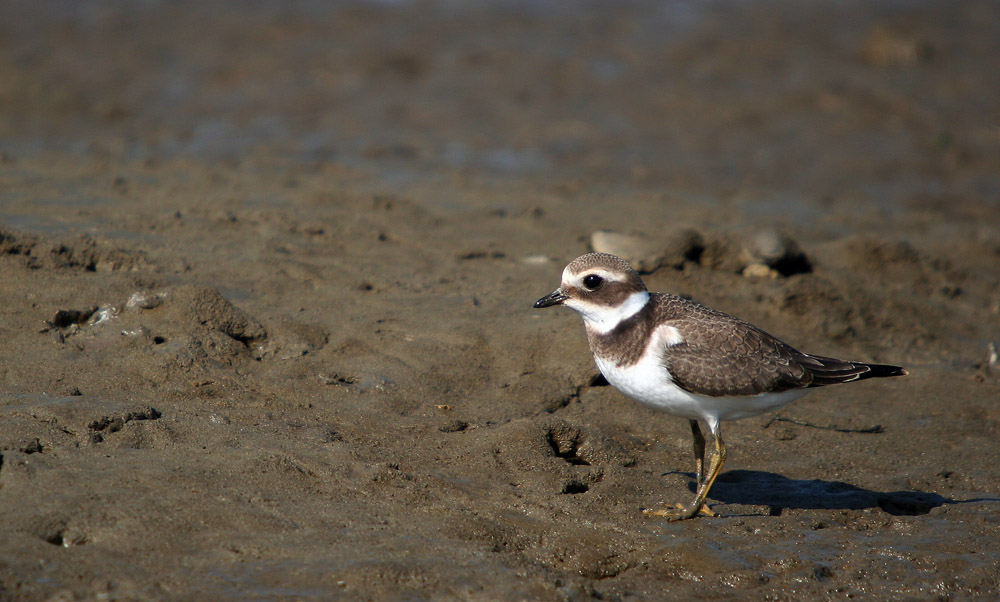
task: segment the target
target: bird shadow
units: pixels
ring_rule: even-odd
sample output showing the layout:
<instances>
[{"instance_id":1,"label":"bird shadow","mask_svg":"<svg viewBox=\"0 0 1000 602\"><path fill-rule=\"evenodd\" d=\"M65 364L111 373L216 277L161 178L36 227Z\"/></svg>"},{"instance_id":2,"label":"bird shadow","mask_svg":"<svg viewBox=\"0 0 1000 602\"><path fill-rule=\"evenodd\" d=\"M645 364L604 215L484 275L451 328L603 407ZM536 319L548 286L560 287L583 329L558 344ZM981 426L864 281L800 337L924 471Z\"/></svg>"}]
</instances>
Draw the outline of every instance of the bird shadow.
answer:
<instances>
[{"instance_id":1,"label":"bird shadow","mask_svg":"<svg viewBox=\"0 0 1000 602\"><path fill-rule=\"evenodd\" d=\"M710 492L710 500L730 504L765 506L770 508L769 515L778 516L785 509L832 509L858 510L877 507L890 514L900 516L910 516L928 514L932 509L946 505L979 502L1000 502L1000 498L980 498L965 500L954 500L932 492L911 491L877 492L838 481L790 479L775 473L747 470L732 470L719 475ZM688 487L694 492L694 473L675 472L670 474L684 474L693 480Z\"/></svg>"}]
</instances>

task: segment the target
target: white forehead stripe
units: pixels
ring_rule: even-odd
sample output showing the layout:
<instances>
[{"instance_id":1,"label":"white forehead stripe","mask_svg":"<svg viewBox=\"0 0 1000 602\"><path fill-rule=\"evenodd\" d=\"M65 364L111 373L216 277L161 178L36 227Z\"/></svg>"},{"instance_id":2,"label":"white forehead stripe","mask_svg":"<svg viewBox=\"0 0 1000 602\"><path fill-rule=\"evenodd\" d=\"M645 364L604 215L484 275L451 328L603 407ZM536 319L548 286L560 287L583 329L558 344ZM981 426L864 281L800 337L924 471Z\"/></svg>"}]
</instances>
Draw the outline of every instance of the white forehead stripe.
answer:
<instances>
[{"instance_id":1,"label":"white forehead stripe","mask_svg":"<svg viewBox=\"0 0 1000 602\"><path fill-rule=\"evenodd\" d=\"M574 286L578 288L582 287L582 281L584 276L593 274L599 276L607 281L615 281L622 282L626 281L627 276L620 272L615 272L599 268L591 268L577 274L570 272L568 265L564 270L562 276L562 283Z\"/></svg>"}]
</instances>

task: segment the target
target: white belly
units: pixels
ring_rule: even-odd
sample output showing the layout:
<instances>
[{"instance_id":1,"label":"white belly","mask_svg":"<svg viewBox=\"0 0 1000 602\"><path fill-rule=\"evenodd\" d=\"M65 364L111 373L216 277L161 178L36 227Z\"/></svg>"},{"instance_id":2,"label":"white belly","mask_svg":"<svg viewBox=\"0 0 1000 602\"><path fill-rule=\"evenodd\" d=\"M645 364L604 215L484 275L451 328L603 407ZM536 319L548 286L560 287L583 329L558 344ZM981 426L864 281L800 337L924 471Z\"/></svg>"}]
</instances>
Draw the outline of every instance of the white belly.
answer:
<instances>
[{"instance_id":1,"label":"white belly","mask_svg":"<svg viewBox=\"0 0 1000 602\"><path fill-rule=\"evenodd\" d=\"M712 426L723 420L736 420L775 410L807 393L805 389L792 390L776 393L768 393L752 396L728 397L714 397L687 392L673 383L669 372L658 356L647 354L638 363L625 367L620 367L611 362L595 357L596 364L609 383L628 397L650 408L683 418L703 420Z\"/></svg>"}]
</instances>

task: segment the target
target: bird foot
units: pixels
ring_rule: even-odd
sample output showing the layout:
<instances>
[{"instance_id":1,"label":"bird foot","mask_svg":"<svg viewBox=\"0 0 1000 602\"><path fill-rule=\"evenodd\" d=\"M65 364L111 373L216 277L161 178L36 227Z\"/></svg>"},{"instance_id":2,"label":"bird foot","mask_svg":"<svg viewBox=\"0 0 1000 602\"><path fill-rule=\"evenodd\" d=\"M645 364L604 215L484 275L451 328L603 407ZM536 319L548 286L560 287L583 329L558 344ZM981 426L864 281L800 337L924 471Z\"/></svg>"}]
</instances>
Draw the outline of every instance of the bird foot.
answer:
<instances>
[{"instance_id":1,"label":"bird foot","mask_svg":"<svg viewBox=\"0 0 1000 602\"><path fill-rule=\"evenodd\" d=\"M673 507L669 507L653 510L644 508L643 513L648 516L662 517L671 522L681 520L693 518L699 516L717 517L719 515L713 512L708 506L703 504L696 507L678 503Z\"/></svg>"}]
</instances>

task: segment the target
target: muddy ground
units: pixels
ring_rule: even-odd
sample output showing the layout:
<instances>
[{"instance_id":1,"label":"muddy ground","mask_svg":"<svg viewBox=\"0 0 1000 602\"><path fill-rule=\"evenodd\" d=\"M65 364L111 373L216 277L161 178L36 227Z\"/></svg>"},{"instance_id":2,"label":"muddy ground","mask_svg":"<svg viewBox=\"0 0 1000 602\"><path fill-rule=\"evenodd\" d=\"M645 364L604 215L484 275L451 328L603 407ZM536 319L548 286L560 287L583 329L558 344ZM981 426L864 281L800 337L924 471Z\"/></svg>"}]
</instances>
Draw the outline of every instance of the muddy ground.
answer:
<instances>
[{"instance_id":1,"label":"muddy ground","mask_svg":"<svg viewBox=\"0 0 1000 602\"><path fill-rule=\"evenodd\" d=\"M544 3L216 2L45 2L0 4L0 600L327 600L994 599L1000 589L1000 370L992 344L1000 339L1000 6L993 2ZM598 381L579 318L566 309L532 310L531 302L556 287L564 263L587 250L599 229L637 236L665 256L648 268L647 283L739 315L809 352L905 365L910 376L819 390L774 414L725 425L731 458L709 498L719 517L667 524L640 511L692 495L690 437L686 421L642 409ZM747 269L747 247L772 230L785 233L805 255L769 269Z\"/></svg>"}]
</instances>

